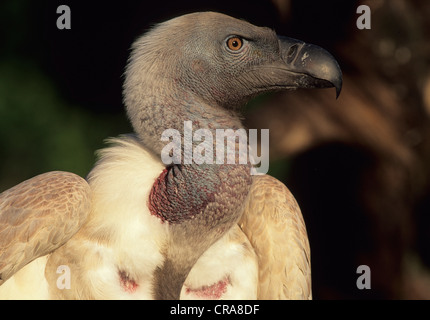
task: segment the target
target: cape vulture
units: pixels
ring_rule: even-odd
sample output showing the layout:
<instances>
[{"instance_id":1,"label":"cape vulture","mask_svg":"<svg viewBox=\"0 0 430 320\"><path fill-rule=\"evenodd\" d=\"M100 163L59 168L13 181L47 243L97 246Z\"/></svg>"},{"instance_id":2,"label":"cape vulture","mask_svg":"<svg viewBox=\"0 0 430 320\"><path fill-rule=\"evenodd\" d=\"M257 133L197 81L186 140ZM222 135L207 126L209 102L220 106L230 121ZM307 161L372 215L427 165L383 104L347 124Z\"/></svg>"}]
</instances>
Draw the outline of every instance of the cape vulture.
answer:
<instances>
[{"instance_id":1,"label":"cape vulture","mask_svg":"<svg viewBox=\"0 0 430 320\"><path fill-rule=\"evenodd\" d=\"M86 179L67 172L49 172L29 179L0 194L0 297L18 299L306 299L312 298L311 285L310 251L304 222L298 205L286 186L269 175L252 175L250 160L238 163L184 161L186 148L179 144L179 160L167 165L162 162L163 150L170 140L162 139L163 132L168 129L176 130L184 138L184 122L190 122L194 129L206 129L215 136L217 129L230 129L235 132L243 127L239 115L240 108L251 98L261 93L286 89L335 87L338 95L342 84L341 71L335 59L322 48L289 38L277 36L275 32L219 13L204 12L185 15L157 25L135 41L125 74L124 103L135 133L110 140L111 145L100 152L100 158ZM225 139L236 148L237 140ZM197 147L202 141L196 141L190 147Z\"/></svg>"}]
</instances>

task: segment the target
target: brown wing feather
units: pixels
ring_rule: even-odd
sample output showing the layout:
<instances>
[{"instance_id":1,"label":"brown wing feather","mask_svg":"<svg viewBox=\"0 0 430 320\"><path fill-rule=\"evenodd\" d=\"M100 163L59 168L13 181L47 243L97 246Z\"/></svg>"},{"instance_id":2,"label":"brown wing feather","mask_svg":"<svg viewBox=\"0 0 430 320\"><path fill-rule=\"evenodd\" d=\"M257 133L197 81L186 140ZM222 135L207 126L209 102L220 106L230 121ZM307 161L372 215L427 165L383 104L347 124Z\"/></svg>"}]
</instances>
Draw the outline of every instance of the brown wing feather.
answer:
<instances>
[{"instance_id":1,"label":"brown wing feather","mask_svg":"<svg viewBox=\"0 0 430 320\"><path fill-rule=\"evenodd\" d=\"M268 175L254 176L254 180L250 193L250 197L239 225L249 239L258 257L259 271L258 299L312 299L311 286L310 251L306 229L300 209L293 196L286 186L276 179Z\"/></svg>"},{"instance_id":2,"label":"brown wing feather","mask_svg":"<svg viewBox=\"0 0 430 320\"><path fill-rule=\"evenodd\" d=\"M23 182L0 194L0 285L25 265L37 258L51 252L65 243L78 231L85 220L90 209L90 187L84 179L72 173L55 171L39 175Z\"/></svg>"}]
</instances>

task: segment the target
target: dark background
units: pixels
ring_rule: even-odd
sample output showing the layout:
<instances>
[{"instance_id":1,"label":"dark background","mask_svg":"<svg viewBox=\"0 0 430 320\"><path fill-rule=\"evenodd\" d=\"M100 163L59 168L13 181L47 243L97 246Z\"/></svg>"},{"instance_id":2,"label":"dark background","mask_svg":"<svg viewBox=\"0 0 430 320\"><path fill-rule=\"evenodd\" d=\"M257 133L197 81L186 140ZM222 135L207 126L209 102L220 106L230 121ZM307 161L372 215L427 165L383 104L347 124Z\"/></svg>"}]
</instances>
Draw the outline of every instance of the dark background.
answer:
<instances>
[{"instance_id":1,"label":"dark background","mask_svg":"<svg viewBox=\"0 0 430 320\"><path fill-rule=\"evenodd\" d=\"M344 89L337 101L333 90L307 90L267 95L252 102L246 112L246 125L250 128L270 128L270 173L285 182L297 198L307 224L312 253L313 290L315 299L403 299L430 298L430 194L429 190L430 150L430 4L427 0L317 1L302 0L242 1L55 1L3 0L0 4L0 192L43 171L66 170L85 176L94 164L96 150L102 147L104 138L132 131L123 109L121 93L122 75L133 39L156 23L188 12L209 10L223 12L259 25L274 28L278 33L319 45L332 52L339 62L344 74ZM356 26L356 10L359 4L368 4L372 11L372 30L359 30ZM67 4L71 10L71 30L60 30L56 28L57 6ZM371 290L357 290L357 267L363 263L371 268Z\"/></svg>"}]
</instances>

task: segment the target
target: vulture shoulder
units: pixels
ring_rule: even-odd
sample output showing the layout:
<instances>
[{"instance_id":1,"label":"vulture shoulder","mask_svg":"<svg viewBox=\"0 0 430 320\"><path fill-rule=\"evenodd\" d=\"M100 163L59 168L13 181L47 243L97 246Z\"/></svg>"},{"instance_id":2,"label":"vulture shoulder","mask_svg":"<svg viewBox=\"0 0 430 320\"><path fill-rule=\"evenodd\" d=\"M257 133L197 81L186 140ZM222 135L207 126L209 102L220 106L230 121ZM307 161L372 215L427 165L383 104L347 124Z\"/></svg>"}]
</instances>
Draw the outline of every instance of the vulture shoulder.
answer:
<instances>
[{"instance_id":1,"label":"vulture shoulder","mask_svg":"<svg viewBox=\"0 0 430 320\"><path fill-rule=\"evenodd\" d=\"M278 180L268 175L255 176L251 187L249 200L246 204L239 226L248 238L257 256L258 262L258 299L312 299L311 282L310 249L305 224L299 206L291 193L285 185Z\"/></svg>"},{"instance_id":2,"label":"vulture shoulder","mask_svg":"<svg viewBox=\"0 0 430 320\"><path fill-rule=\"evenodd\" d=\"M72 173L56 171L36 176L9 189L0 194L0 286L18 271L30 262L41 256L47 255L67 242L83 225L90 210L90 187L84 179Z\"/></svg>"}]
</instances>

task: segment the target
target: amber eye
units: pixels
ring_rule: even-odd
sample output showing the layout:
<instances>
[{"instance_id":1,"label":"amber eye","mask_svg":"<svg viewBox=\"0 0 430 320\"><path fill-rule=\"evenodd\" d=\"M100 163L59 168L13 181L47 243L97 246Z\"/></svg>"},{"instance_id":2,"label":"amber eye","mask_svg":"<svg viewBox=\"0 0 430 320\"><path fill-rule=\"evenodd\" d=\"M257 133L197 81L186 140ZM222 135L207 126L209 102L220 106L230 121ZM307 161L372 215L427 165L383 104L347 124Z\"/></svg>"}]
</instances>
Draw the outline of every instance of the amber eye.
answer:
<instances>
[{"instance_id":1,"label":"amber eye","mask_svg":"<svg viewBox=\"0 0 430 320\"><path fill-rule=\"evenodd\" d=\"M237 51L241 49L243 45L243 41L241 38L234 36L236 37L232 37L227 40L227 45L229 49L233 51Z\"/></svg>"}]
</instances>

